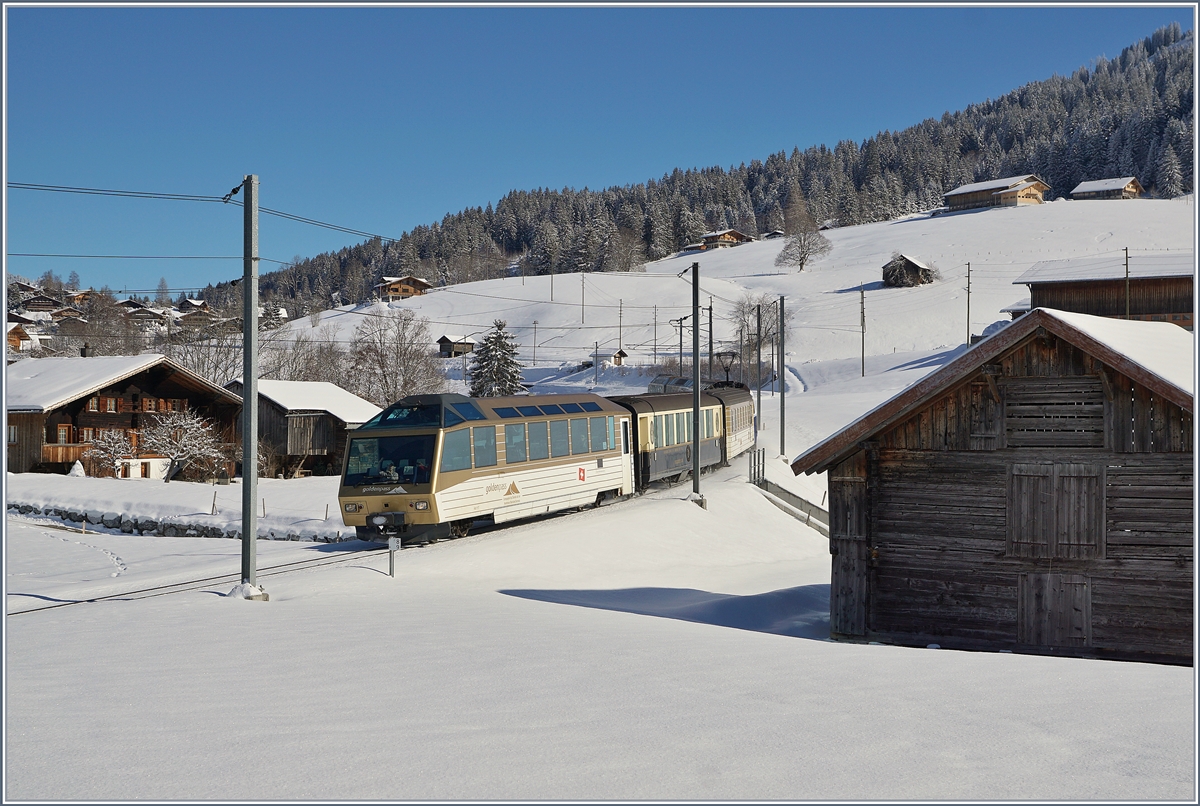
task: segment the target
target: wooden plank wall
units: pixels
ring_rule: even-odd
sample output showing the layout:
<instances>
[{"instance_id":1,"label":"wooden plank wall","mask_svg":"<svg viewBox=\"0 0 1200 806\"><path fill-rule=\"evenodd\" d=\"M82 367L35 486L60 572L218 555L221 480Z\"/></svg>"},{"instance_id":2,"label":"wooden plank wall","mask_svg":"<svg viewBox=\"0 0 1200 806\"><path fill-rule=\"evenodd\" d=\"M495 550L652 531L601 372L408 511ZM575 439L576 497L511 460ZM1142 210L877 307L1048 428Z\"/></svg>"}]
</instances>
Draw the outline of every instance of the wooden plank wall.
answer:
<instances>
[{"instance_id":1,"label":"wooden plank wall","mask_svg":"<svg viewBox=\"0 0 1200 806\"><path fill-rule=\"evenodd\" d=\"M1031 636L1058 649L1190 661L1192 647L1193 494L1191 415L1071 346L1054 338L1034 337L877 437L878 460L861 451L830 472L831 551L834 555L831 591L831 630L835 635L875 637L911 643L950 638L966 646L1028 649ZM1015 551L1009 538L1010 504L1013 467L1043 468L1059 494L1091 503L1053 508L1054 521L1069 533L1055 536L1053 551ZM1088 613L1086 624L1069 620L1064 609Z\"/></svg>"},{"instance_id":2,"label":"wooden plank wall","mask_svg":"<svg viewBox=\"0 0 1200 806\"><path fill-rule=\"evenodd\" d=\"M26 472L41 461L42 446L45 441L45 425L46 415L39 413L8 413L8 424L17 426L17 443L7 445L7 472Z\"/></svg>"},{"instance_id":3,"label":"wooden plank wall","mask_svg":"<svg viewBox=\"0 0 1200 806\"><path fill-rule=\"evenodd\" d=\"M1083 282L1031 284L1031 307L1043 307L1102 316L1123 316L1126 311L1125 280L1121 279ZM1193 313L1193 277L1179 278L1131 279L1129 287L1129 311L1131 315Z\"/></svg>"}]
</instances>

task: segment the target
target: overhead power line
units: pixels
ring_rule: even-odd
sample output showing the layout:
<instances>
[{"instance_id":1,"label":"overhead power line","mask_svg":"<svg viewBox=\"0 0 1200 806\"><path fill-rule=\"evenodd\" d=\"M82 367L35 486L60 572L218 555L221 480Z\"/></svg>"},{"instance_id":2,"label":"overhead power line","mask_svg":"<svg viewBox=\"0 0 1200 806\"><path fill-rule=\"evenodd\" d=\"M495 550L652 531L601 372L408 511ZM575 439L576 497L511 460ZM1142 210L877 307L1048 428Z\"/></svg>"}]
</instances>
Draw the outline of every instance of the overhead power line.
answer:
<instances>
[{"instance_id":1,"label":"overhead power line","mask_svg":"<svg viewBox=\"0 0 1200 806\"><path fill-rule=\"evenodd\" d=\"M9 252L7 257L67 258L102 259L130 259L165 260L244 260L244 256L213 256L177 255L103 255L81 254L29 253L15 253ZM284 265L290 265L289 261L282 261L259 257L259 260Z\"/></svg>"},{"instance_id":2,"label":"overhead power line","mask_svg":"<svg viewBox=\"0 0 1200 806\"><path fill-rule=\"evenodd\" d=\"M13 182L7 182L7 188L14 189L92 195L177 201L220 203L232 204L241 207L244 203L226 196L195 194L179 194L113 189L109 189ZM389 242L397 242L398 239L326 222L282 211L260 206L259 212L310 225L368 238L377 238Z\"/></svg>"}]
</instances>

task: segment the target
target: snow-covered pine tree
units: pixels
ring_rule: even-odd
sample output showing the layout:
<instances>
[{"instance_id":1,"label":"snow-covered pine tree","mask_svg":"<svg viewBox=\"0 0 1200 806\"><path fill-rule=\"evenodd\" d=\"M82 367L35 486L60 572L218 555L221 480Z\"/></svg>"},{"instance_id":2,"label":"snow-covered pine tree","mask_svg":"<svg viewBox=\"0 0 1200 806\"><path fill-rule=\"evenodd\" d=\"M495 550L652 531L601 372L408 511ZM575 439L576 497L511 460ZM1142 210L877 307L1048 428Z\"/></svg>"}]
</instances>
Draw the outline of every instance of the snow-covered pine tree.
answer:
<instances>
[{"instance_id":1,"label":"snow-covered pine tree","mask_svg":"<svg viewBox=\"0 0 1200 806\"><path fill-rule=\"evenodd\" d=\"M470 368L469 395L473 397L494 397L518 394L523 391L520 372L522 366L516 359L517 348L511 332L505 330L506 321L495 319L493 328L474 352Z\"/></svg>"}]
</instances>

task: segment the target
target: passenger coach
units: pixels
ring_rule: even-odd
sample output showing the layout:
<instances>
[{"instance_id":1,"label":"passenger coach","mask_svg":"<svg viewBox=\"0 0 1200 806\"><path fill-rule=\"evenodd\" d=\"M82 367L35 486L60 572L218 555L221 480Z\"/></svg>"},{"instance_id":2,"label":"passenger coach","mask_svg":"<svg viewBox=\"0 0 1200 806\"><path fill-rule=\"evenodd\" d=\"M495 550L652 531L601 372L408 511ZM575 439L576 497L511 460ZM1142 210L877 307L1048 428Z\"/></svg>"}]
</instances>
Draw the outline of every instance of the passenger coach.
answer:
<instances>
[{"instance_id":1,"label":"passenger coach","mask_svg":"<svg viewBox=\"0 0 1200 806\"><path fill-rule=\"evenodd\" d=\"M380 541L398 535L405 544L465 535L474 520L489 519L496 523L592 504L635 492L629 411L611 401L592 394L470 398L457 394L406 396L354 431L348 442L339 497L344 524L354 526L360 539Z\"/></svg>"}]
</instances>

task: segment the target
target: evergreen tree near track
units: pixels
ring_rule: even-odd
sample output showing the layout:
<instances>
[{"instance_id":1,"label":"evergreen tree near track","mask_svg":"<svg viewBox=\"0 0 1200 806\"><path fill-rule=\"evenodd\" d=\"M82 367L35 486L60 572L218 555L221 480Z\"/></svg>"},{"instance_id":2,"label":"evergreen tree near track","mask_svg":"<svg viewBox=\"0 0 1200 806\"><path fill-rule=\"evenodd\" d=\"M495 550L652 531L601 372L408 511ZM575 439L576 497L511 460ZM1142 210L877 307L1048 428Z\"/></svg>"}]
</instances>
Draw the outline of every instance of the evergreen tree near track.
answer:
<instances>
[{"instance_id":1,"label":"evergreen tree near track","mask_svg":"<svg viewBox=\"0 0 1200 806\"><path fill-rule=\"evenodd\" d=\"M495 397L519 394L524 391L520 373L522 366L516 359L517 349L512 333L505 330L506 321L495 320L493 326L474 353L469 372L469 394L473 397Z\"/></svg>"}]
</instances>

